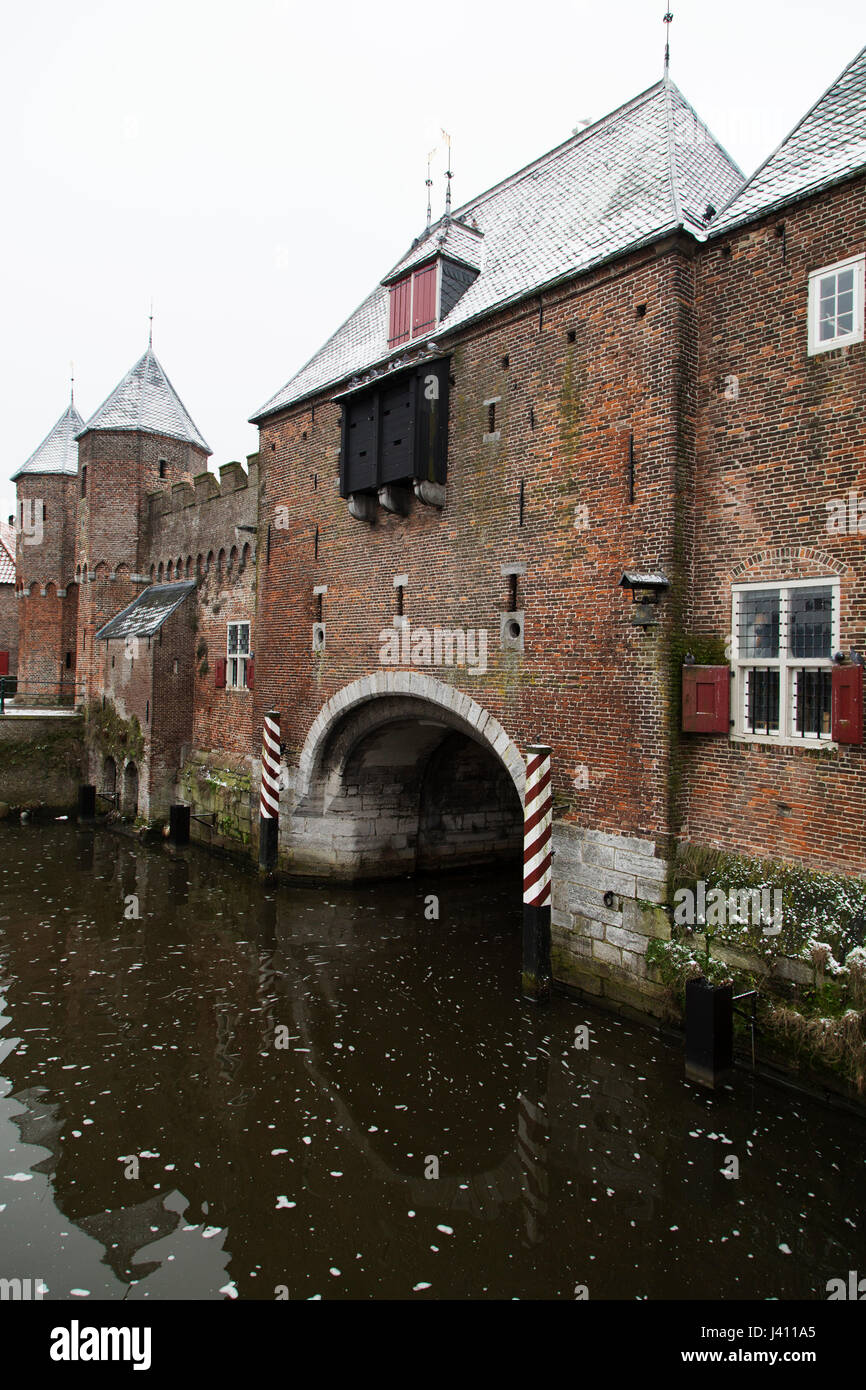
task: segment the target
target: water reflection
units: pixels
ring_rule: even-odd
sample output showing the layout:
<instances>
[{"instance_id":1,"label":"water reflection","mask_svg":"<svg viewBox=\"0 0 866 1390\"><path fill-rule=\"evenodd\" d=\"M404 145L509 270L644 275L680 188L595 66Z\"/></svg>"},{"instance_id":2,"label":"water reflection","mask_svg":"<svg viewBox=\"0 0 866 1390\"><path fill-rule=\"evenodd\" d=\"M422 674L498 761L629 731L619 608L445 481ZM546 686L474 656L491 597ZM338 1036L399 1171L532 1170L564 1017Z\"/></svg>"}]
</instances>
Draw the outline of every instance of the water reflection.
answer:
<instances>
[{"instance_id":1,"label":"water reflection","mask_svg":"<svg viewBox=\"0 0 866 1390\"><path fill-rule=\"evenodd\" d=\"M576 1284L588 1285L590 1297L824 1297L826 1281L863 1262L863 1124L741 1079L735 1091L711 1098L683 1083L681 1053L643 1029L559 997L543 1012L519 999L519 892L506 876L401 882L360 888L260 889L257 879L216 860L58 824L53 827L0 827L0 998L0 1277L42 1276L54 1297L273 1297L277 1286L298 1297L573 1297ZM425 894L440 895L440 921L425 919ZM727 1153L740 1158L740 1180L722 1176ZM590 1028L588 1049L573 1046L577 1024Z\"/></svg>"}]
</instances>

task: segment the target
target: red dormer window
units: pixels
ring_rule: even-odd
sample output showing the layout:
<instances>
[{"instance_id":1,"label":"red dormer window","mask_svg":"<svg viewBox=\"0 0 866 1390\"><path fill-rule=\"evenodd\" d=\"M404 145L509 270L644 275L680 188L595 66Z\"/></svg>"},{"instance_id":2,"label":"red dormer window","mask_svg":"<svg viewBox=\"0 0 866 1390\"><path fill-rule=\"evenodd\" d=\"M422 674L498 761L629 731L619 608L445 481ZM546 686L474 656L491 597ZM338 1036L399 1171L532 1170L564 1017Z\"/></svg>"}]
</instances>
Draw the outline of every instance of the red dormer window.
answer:
<instances>
[{"instance_id":1,"label":"red dormer window","mask_svg":"<svg viewBox=\"0 0 866 1390\"><path fill-rule=\"evenodd\" d=\"M390 301L389 347L397 346L434 328L437 321L437 295L438 271L435 262L412 272L390 287Z\"/></svg>"}]
</instances>

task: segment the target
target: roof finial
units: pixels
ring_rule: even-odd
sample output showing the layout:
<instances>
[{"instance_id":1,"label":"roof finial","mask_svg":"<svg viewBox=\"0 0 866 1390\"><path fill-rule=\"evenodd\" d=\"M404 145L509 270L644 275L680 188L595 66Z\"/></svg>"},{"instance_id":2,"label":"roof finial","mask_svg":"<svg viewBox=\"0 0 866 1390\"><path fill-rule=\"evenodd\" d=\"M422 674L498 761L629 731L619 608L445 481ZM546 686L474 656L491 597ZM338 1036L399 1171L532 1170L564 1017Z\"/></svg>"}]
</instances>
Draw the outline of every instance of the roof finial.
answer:
<instances>
[{"instance_id":1,"label":"roof finial","mask_svg":"<svg viewBox=\"0 0 866 1390\"><path fill-rule=\"evenodd\" d=\"M149 327L149 348L152 349L152 338L153 316L153 298L151 295L150 304Z\"/></svg>"},{"instance_id":2,"label":"roof finial","mask_svg":"<svg viewBox=\"0 0 866 1390\"><path fill-rule=\"evenodd\" d=\"M431 225L432 216L431 197L432 184L431 171L431 163L436 151L436 147L427 155L427 171L426 186L428 191L427 198L427 203L426 224L428 230Z\"/></svg>"},{"instance_id":3,"label":"roof finial","mask_svg":"<svg viewBox=\"0 0 866 1390\"><path fill-rule=\"evenodd\" d=\"M70 360L70 406L74 406L74 362Z\"/></svg>"},{"instance_id":4,"label":"roof finial","mask_svg":"<svg viewBox=\"0 0 866 1390\"><path fill-rule=\"evenodd\" d=\"M669 40L670 32L670 26L674 17L672 11L667 11L663 18L666 28L666 36L664 66L664 73L666 80L669 74L670 52L670 44Z\"/></svg>"},{"instance_id":5,"label":"roof finial","mask_svg":"<svg viewBox=\"0 0 866 1390\"><path fill-rule=\"evenodd\" d=\"M451 212L451 181L453 176L451 168L451 137L444 129L440 132L448 148L448 166L446 170L446 192L445 215L446 219L450 218Z\"/></svg>"}]
</instances>

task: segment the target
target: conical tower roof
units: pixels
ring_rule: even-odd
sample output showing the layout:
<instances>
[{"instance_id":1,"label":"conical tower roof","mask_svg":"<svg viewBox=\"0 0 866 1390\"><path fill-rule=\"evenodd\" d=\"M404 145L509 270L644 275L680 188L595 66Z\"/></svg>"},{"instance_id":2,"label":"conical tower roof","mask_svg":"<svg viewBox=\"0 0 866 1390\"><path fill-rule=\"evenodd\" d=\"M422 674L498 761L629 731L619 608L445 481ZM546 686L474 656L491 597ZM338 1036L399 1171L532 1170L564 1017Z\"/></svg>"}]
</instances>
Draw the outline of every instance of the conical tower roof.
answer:
<instances>
[{"instance_id":1,"label":"conical tower roof","mask_svg":"<svg viewBox=\"0 0 866 1390\"><path fill-rule=\"evenodd\" d=\"M138 431L166 436L196 445L208 454L212 452L195 425L150 346L148 348L99 408L79 431L79 437L88 431Z\"/></svg>"},{"instance_id":2,"label":"conical tower roof","mask_svg":"<svg viewBox=\"0 0 866 1390\"><path fill-rule=\"evenodd\" d=\"M78 449L76 438L83 426L83 421L72 401L39 446L23 465L12 476L12 481L26 474L56 474L75 475L78 470Z\"/></svg>"}]
</instances>

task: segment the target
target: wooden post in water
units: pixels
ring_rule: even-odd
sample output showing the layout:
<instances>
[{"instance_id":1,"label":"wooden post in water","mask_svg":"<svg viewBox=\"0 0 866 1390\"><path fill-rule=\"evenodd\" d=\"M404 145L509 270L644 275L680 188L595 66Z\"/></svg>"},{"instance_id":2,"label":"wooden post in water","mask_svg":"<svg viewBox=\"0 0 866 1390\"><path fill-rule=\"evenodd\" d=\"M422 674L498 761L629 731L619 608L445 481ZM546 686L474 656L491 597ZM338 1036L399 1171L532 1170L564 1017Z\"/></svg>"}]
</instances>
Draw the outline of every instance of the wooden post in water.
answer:
<instances>
[{"instance_id":1,"label":"wooden post in water","mask_svg":"<svg viewBox=\"0 0 866 1390\"><path fill-rule=\"evenodd\" d=\"M79 818L85 820L94 820L96 813L96 789L95 785L89 784L83 784L79 786Z\"/></svg>"},{"instance_id":2,"label":"wooden post in water","mask_svg":"<svg viewBox=\"0 0 866 1390\"><path fill-rule=\"evenodd\" d=\"M267 711L264 719L261 770L261 788L259 842L259 868L265 872L271 872L275 868L277 859L279 824L280 765L280 713L275 710Z\"/></svg>"},{"instance_id":3,"label":"wooden post in water","mask_svg":"<svg viewBox=\"0 0 866 1390\"><path fill-rule=\"evenodd\" d=\"M549 1002L551 982L551 848L552 824L551 747L539 744L528 747L524 807L524 862L523 961L522 983L524 997L538 1003Z\"/></svg>"}]
</instances>

